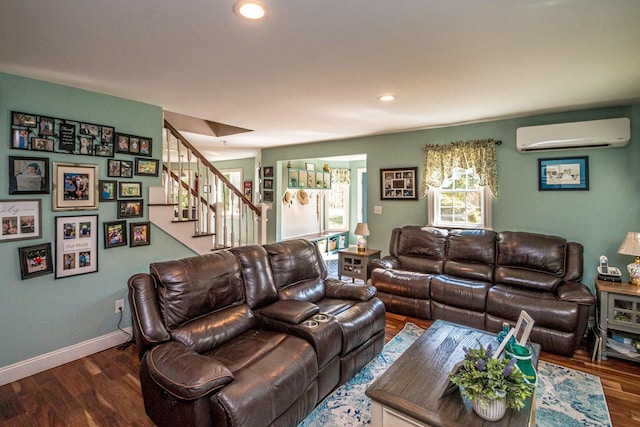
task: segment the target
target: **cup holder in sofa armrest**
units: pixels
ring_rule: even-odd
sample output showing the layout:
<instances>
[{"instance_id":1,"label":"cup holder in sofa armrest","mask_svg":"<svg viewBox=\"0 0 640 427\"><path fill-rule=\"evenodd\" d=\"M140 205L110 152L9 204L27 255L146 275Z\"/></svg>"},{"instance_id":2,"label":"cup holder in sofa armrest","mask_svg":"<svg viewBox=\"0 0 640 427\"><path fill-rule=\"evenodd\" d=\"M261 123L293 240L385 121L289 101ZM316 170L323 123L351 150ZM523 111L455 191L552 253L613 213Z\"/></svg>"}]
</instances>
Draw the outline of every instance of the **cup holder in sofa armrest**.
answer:
<instances>
[{"instance_id":1,"label":"cup holder in sofa armrest","mask_svg":"<svg viewBox=\"0 0 640 427\"><path fill-rule=\"evenodd\" d=\"M282 300L256 311L261 315L273 319L296 325L313 316L319 313L319 307L311 302L295 300Z\"/></svg>"}]
</instances>

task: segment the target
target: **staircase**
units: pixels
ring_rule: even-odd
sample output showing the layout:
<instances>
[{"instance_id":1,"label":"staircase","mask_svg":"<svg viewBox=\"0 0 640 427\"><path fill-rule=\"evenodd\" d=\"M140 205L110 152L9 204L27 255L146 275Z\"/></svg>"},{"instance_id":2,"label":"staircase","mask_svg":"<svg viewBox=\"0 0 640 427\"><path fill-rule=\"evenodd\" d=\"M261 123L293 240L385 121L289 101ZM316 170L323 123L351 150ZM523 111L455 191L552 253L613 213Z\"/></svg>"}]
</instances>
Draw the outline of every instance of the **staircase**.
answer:
<instances>
[{"instance_id":1,"label":"staircase","mask_svg":"<svg viewBox=\"0 0 640 427\"><path fill-rule=\"evenodd\" d=\"M198 254L203 254L219 249L245 245L266 243L266 203L256 206L180 134L166 119L164 123L162 182L162 187L149 187L149 220L164 231Z\"/></svg>"}]
</instances>

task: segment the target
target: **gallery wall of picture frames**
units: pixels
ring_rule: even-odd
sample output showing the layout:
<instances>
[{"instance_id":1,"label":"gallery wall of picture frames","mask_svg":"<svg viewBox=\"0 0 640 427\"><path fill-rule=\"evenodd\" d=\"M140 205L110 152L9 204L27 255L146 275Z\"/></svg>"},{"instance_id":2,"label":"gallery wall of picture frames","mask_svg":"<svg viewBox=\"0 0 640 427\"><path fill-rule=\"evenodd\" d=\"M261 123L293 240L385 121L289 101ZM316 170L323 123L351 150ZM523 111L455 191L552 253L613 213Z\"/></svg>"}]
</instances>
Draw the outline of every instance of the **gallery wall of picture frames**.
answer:
<instances>
[{"instance_id":1,"label":"gallery wall of picture frames","mask_svg":"<svg viewBox=\"0 0 640 427\"><path fill-rule=\"evenodd\" d=\"M104 249L122 246L132 247L150 245L151 222L133 222L127 223L126 219L142 220L144 210L143 183L139 181L109 179L99 180L99 164L51 162L46 153L53 153L105 157L106 176L120 179L138 176L159 176L160 160L147 158L153 156L153 138L119 132L112 126L22 112L11 111L10 148L22 152L20 156L8 156L9 195L52 194L51 211L98 210L98 202L116 202L116 221L102 221ZM22 280L55 273L55 279L98 271L98 215L55 217L55 252L51 250L51 242L17 248ZM1 220L3 226L0 242L42 238L42 200L0 200ZM127 160L113 158L122 155L132 155L137 157ZM83 183L87 188L86 192L80 191ZM72 184L77 186L72 192Z\"/></svg>"}]
</instances>

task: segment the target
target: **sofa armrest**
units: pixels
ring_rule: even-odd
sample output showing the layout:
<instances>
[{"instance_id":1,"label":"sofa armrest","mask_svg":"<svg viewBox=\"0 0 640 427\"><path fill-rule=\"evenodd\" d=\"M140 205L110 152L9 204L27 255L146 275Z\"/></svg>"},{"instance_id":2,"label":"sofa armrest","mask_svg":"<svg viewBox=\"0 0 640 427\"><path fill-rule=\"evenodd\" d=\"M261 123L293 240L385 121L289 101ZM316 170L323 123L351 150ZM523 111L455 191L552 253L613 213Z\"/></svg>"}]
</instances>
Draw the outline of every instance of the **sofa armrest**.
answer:
<instances>
[{"instance_id":1,"label":"sofa armrest","mask_svg":"<svg viewBox=\"0 0 640 427\"><path fill-rule=\"evenodd\" d=\"M185 400L196 400L216 390L233 381L233 374L228 368L214 358L208 357L192 351L180 344L172 341L155 347L145 353L143 362L147 365L150 377L163 389L175 397Z\"/></svg>"},{"instance_id":2,"label":"sofa armrest","mask_svg":"<svg viewBox=\"0 0 640 427\"><path fill-rule=\"evenodd\" d=\"M257 310L258 314L272 319L295 325L316 314L320 311L318 306L310 302L297 300L281 300L264 308Z\"/></svg>"},{"instance_id":3,"label":"sofa armrest","mask_svg":"<svg viewBox=\"0 0 640 427\"><path fill-rule=\"evenodd\" d=\"M366 285L358 285L348 284L335 279L325 279L325 297L337 299L345 299L361 301L367 301L374 297L377 291L374 286Z\"/></svg>"},{"instance_id":4,"label":"sofa armrest","mask_svg":"<svg viewBox=\"0 0 640 427\"><path fill-rule=\"evenodd\" d=\"M372 260L369 264L369 270L372 271L376 268L391 269L400 269L400 264L399 260L395 257L391 256L386 256L380 259L376 259Z\"/></svg>"},{"instance_id":5,"label":"sofa armrest","mask_svg":"<svg viewBox=\"0 0 640 427\"><path fill-rule=\"evenodd\" d=\"M580 282L572 281L568 281L562 283L556 287L555 292L557 299L563 301L568 301L583 305L594 305L597 301L595 296L591 292L586 285Z\"/></svg>"}]
</instances>

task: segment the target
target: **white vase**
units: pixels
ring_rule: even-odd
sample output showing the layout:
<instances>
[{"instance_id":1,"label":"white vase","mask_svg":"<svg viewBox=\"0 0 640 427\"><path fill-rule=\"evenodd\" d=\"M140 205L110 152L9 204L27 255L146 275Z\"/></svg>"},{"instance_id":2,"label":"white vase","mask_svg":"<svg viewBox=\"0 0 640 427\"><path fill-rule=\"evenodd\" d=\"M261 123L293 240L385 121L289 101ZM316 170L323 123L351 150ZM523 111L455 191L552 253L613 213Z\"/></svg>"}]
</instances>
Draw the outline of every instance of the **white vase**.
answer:
<instances>
[{"instance_id":1,"label":"white vase","mask_svg":"<svg viewBox=\"0 0 640 427\"><path fill-rule=\"evenodd\" d=\"M496 421L501 419L505 415L506 409L506 393L502 392L505 394L501 397L488 401L484 407L481 403L479 399L472 399L472 406L477 415L484 419L488 421ZM499 392L499 397L501 394Z\"/></svg>"}]
</instances>

